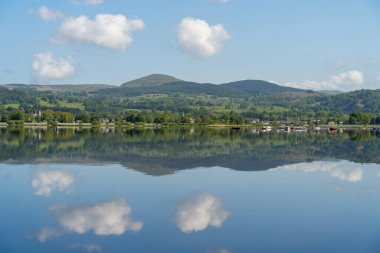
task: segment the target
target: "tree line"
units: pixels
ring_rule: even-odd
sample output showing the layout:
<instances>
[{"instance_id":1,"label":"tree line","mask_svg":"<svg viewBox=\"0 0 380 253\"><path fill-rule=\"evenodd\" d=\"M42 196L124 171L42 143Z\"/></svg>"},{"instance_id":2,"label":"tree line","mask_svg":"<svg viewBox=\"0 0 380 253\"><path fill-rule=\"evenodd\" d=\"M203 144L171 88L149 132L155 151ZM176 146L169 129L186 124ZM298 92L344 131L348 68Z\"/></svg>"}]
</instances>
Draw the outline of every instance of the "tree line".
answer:
<instances>
[{"instance_id":1,"label":"tree line","mask_svg":"<svg viewBox=\"0 0 380 253\"><path fill-rule=\"evenodd\" d=\"M213 124L218 123L223 124L240 125L265 121L275 122L282 121L311 121L323 123L331 122L356 125L380 124L380 116L372 116L368 113L354 112L347 116L343 115L339 117L329 116L331 117L309 117L296 112L286 114L282 113L277 115L272 112L262 111L260 112L256 111L244 112L238 113L232 110L228 113L217 113L207 110L201 110L184 113L168 111L158 111L154 110L114 112L89 112L82 110L60 111L49 109L32 113L27 113L20 105L17 109L15 108L0 109L0 122L46 122L50 124L59 123L90 123L94 124L114 122L115 123L139 123L162 124L172 123L175 124Z\"/></svg>"}]
</instances>

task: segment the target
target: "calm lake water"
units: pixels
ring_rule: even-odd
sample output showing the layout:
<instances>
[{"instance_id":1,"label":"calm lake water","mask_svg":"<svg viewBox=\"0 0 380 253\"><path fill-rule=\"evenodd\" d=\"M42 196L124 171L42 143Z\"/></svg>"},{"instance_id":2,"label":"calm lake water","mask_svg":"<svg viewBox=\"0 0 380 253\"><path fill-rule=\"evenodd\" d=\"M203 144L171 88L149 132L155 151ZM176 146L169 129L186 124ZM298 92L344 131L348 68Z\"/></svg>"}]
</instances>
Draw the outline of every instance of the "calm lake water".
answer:
<instances>
[{"instance_id":1,"label":"calm lake water","mask_svg":"<svg viewBox=\"0 0 380 253\"><path fill-rule=\"evenodd\" d=\"M380 133L349 131L332 134L326 132L290 133L261 133L251 130L219 130L196 128L176 129L103 131L99 130L36 130L0 129L0 252L151 252L178 253L287 252L296 253L313 252L376 253L380 251Z\"/></svg>"}]
</instances>

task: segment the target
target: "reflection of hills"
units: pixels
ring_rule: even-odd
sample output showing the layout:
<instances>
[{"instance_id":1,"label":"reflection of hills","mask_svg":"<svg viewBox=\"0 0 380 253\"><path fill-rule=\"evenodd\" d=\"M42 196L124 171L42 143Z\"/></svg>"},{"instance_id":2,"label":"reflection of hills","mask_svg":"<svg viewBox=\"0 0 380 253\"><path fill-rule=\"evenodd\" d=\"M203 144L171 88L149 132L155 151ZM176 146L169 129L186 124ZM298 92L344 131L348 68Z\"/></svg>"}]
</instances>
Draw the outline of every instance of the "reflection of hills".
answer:
<instances>
[{"instance_id":1,"label":"reflection of hills","mask_svg":"<svg viewBox=\"0 0 380 253\"><path fill-rule=\"evenodd\" d=\"M343 159L351 161L364 163L368 162L380 163L378 152L380 148L380 139L375 135L368 132L347 132L331 135L324 132L318 133L282 133L260 134L253 133L249 129L236 131L201 128L197 129L189 129L171 128L167 129L128 130L105 133L88 130L77 131L73 130L18 130L4 129L0 130L0 161L12 163L36 162L41 163L47 162L66 163L119 163L126 167L152 175L158 175L169 174L179 170L197 167L203 167L220 166L237 170L249 171L264 170L286 164L325 159Z\"/></svg>"},{"instance_id":2,"label":"reflection of hills","mask_svg":"<svg viewBox=\"0 0 380 253\"><path fill-rule=\"evenodd\" d=\"M139 162L139 159L135 160L133 159L126 161L120 162L123 166L151 175L159 175L172 174L178 170L182 170L191 168L202 167L209 167L218 166L228 168L235 170L244 171L254 171L265 170L270 169L275 167L292 163L296 163L293 161L277 160L248 158L242 159L232 159L224 157L220 157L220 160L216 157L212 158L205 158L201 159L194 157L196 158L174 159L154 159L156 158L149 159L145 159L144 163Z\"/></svg>"}]
</instances>

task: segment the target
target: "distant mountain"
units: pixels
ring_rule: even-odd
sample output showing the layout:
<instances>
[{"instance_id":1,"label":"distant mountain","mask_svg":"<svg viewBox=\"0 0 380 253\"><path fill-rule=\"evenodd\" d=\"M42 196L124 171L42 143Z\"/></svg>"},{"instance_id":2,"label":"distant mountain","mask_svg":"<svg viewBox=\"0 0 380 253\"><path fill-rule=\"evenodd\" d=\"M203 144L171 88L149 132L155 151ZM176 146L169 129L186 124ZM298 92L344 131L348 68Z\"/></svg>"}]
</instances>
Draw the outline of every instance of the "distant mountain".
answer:
<instances>
[{"instance_id":1,"label":"distant mountain","mask_svg":"<svg viewBox=\"0 0 380 253\"><path fill-rule=\"evenodd\" d=\"M31 85L25 84L6 84L1 86L10 90L17 89L23 89L27 90L29 89L37 91L41 91L60 92L91 92L96 90L110 88L116 86L104 84L68 84L52 85L30 84Z\"/></svg>"},{"instance_id":2,"label":"distant mountain","mask_svg":"<svg viewBox=\"0 0 380 253\"><path fill-rule=\"evenodd\" d=\"M172 76L158 74L154 74L127 82L118 87L103 89L97 91L94 93L103 94L128 96L126 97L137 96L147 94L170 94L177 93L195 95L203 95L201 94L223 97L234 97L239 98L252 96L291 92L305 92L305 90L288 87L284 87L273 83L259 80L249 80L227 83L219 85L208 83L200 83L183 81Z\"/></svg>"},{"instance_id":3,"label":"distant mountain","mask_svg":"<svg viewBox=\"0 0 380 253\"><path fill-rule=\"evenodd\" d=\"M241 80L243 81L239 81L221 84L222 85L219 86L226 87L237 89L245 92L249 94L249 95L270 94L278 93L293 92L305 92L306 90L289 87L282 86L272 83L266 81L258 80Z\"/></svg>"},{"instance_id":4,"label":"distant mountain","mask_svg":"<svg viewBox=\"0 0 380 253\"><path fill-rule=\"evenodd\" d=\"M199 95L209 95L221 97L246 97L249 95L244 92L237 89L217 85L208 83L203 83L203 84L192 82L180 81L175 82L163 83L160 84L156 83L150 85L146 83L139 86L133 86L123 85L119 87L110 88L98 90L93 93L98 94L120 96L124 96L128 97L139 96L147 94L176 94Z\"/></svg>"},{"instance_id":5,"label":"distant mountain","mask_svg":"<svg viewBox=\"0 0 380 253\"><path fill-rule=\"evenodd\" d=\"M152 86L157 86L166 83L176 82L180 82L183 81L172 76L161 74L153 74L151 75L150 75L140 78L127 82L121 85L123 87L133 87Z\"/></svg>"},{"instance_id":6,"label":"distant mountain","mask_svg":"<svg viewBox=\"0 0 380 253\"><path fill-rule=\"evenodd\" d=\"M371 113L373 115L380 115L380 90L361 90L349 92L328 91L313 91L281 86L273 83L259 80L246 80L222 84L202 83L183 81L168 75L155 74L127 82L119 86L115 86L103 84L56 85L24 84L14 84L0 85L0 115L2 110L8 110L22 106L27 113L49 109L69 111L76 113L81 110L93 113L112 113L116 114L130 110L149 110L186 113L219 114L236 111L247 117L268 117L264 114L269 112L277 117L288 117L289 113L296 111L305 115L315 115L315 117L325 117L326 113L333 115L347 115L355 111Z\"/></svg>"}]
</instances>

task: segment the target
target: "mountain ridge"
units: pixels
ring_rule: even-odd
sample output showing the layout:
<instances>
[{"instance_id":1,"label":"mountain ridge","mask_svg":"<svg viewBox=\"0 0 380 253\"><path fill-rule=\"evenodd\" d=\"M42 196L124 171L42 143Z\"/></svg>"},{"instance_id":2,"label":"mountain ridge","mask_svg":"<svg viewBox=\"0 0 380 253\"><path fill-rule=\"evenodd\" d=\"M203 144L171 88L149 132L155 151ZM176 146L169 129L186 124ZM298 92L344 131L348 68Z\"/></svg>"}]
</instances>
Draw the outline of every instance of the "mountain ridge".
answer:
<instances>
[{"instance_id":1,"label":"mountain ridge","mask_svg":"<svg viewBox=\"0 0 380 253\"><path fill-rule=\"evenodd\" d=\"M150 74L150 75L138 78L124 83L119 86L124 87L133 87L150 86L154 86L172 82L179 82L183 81L173 76L162 74Z\"/></svg>"}]
</instances>

